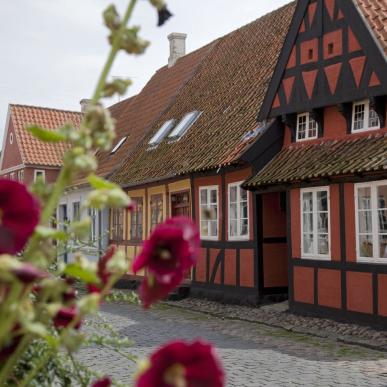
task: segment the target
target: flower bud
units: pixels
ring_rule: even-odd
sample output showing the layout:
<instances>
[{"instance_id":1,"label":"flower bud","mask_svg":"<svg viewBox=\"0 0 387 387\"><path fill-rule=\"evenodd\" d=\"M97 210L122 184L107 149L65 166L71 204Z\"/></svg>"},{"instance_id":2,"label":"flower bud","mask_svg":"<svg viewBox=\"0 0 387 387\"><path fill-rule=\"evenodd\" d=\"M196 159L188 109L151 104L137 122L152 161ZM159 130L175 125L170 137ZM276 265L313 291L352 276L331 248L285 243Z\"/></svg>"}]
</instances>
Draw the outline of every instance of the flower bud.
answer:
<instances>
[{"instance_id":1,"label":"flower bud","mask_svg":"<svg viewBox=\"0 0 387 387\"><path fill-rule=\"evenodd\" d=\"M124 95L126 93L127 89L132 83L132 81L128 79L116 79L112 82L108 83L106 83L103 91L103 97L110 97L114 95L116 93L120 95Z\"/></svg>"},{"instance_id":2,"label":"flower bud","mask_svg":"<svg viewBox=\"0 0 387 387\"><path fill-rule=\"evenodd\" d=\"M103 16L105 24L110 30L115 30L119 29L121 22L120 17L114 5L109 5L107 9L103 12Z\"/></svg>"},{"instance_id":3,"label":"flower bud","mask_svg":"<svg viewBox=\"0 0 387 387\"><path fill-rule=\"evenodd\" d=\"M93 382L91 386L92 387L110 387L112 384L112 382L110 378L109 377L106 377L99 379Z\"/></svg>"},{"instance_id":4,"label":"flower bud","mask_svg":"<svg viewBox=\"0 0 387 387\"><path fill-rule=\"evenodd\" d=\"M54 326L57 328L65 328L69 326L79 315L79 310L74 306L70 307L61 307L53 319ZM79 319L72 328L79 329L81 325L81 321Z\"/></svg>"},{"instance_id":5,"label":"flower bud","mask_svg":"<svg viewBox=\"0 0 387 387\"><path fill-rule=\"evenodd\" d=\"M129 263L123 250L117 250L113 256L107 263L106 267L109 272L120 274L124 274L128 271L129 267Z\"/></svg>"},{"instance_id":6,"label":"flower bud","mask_svg":"<svg viewBox=\"0 0 387 387\"><path fill-rule=\"evenodd\" d=\"M33 282L38 281L48 276L48 273L41 270L29 263L23 263L22 265L12 270L13 275L20 281L25 284L29 284Z\"/></svg>"},{"instance_id":7,"label":"flower bud","mask_svg":"<svg viewBox=\"0 0 387 387\"><path fill-rule=\"evenodd\" d=\"M98 310L100 302L100 295L97 293L90 293L90 294L83 296L77 303L79 310L82 314L89 314L94 313Z\"/></svg>"},{"instance_id":8,"label":"flower bud","mask_svg":"<svg viewBox=\"0 0 387 387\"><path fill-rule=\"evenodd\" d=\"M140 27L136 26L131 28L124 31L121 37L120 48L124 50L128 53L138 55L142 54L149 45L151 43L137 36ZM110 36L111 41L115 38L115 33Z\"/></svg>"}]
</instances>

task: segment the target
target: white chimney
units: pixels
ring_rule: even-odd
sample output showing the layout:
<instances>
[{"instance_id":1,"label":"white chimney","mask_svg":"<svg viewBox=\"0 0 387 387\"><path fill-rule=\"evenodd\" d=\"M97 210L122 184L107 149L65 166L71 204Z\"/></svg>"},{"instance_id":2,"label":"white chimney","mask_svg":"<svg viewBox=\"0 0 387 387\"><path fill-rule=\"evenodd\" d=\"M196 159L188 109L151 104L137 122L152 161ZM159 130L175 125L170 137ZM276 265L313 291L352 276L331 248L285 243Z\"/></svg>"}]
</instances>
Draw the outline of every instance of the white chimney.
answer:
<instances>
[{"instance_id":1,"label":"white chimney","mask_svg":"<svg viewBox=\"0 0 387 387\"><path fill-rule=\"evenodd\" d=\"M168 38L170 43L170 55L168 59L168 67L172 67L180 57L184 56L186 52L186 47L185 43L187 35L182 33L175 33L168 34Z\"/></svg>"},{"instance_id":2,"label":"white chimney","mask_svg":"<svg viewBox=\"0 0 387 387\"><path fill-rule=\"evenodd\" d=\"M81 111L83 114L86 110L91 101L90 99L81 99L80 103L81 107Z\"/></svg>"}]
</instances>

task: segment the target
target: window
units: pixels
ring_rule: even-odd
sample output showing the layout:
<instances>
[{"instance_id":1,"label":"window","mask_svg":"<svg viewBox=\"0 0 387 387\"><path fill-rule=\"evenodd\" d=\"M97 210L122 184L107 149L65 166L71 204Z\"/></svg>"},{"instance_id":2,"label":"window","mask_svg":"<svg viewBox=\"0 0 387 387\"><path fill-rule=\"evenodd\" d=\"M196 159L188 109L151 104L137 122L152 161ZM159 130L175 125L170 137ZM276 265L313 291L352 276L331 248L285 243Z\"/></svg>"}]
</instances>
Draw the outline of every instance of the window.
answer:
<instances>
[{"instance_id":1,"label":"window","mask_svg":"<svg viewBox=\"0 0 387 387\"><path fill-rule=\"evenodd\" d=\"M18 180L21 182L25 181L24 180L24 170L20 170L17 172L18 176Z\"/></svg>"},{"instance_id":2,"label":"window","mask_svg":"<svg viewBox=\"0 0 387 387\"><path fill-rule=\"evenodd\" d=\"M328 46L328 54L331 55L333 54L334 50L334 43L329 43Z\"/></svg>"},{"instance_id":3,"label":"window","mask_svg":"<svg viewBox=\"0 0 387 387\"><path fill-rule=\"evenodd\" d=\"M201 187L199 191L200 199L200 235L202 239L209 239L218 240L218 186L210 186L208 187Z\"/></svg>"},{"instance_id":4,"label":"window","mask_svg":"<svg viewBox=\"0 0 387 387\"><path fill-rule=\"evenodd\" d=\"M132 212L131 211L130 232L130 239L133 240L142 240L143 230L143 199L138 197L139 198L132 197L131 199L134 204L134 208Z\"/></svg>"},{"instance_id":5,"label":"window","mask_svg":"<svg viewBox=\"0 0 387 387\"><path fill-rule=\"evenodd\" d=\"M301 189L301 201L302 217L301 224L302 238L301 249L303 258L329 259L330 255L329 204L329 187L320 187L316 188Z\"/></svg>"},{"instance_id":6,"label":"window","mask_svg":"<svg viewBox=\"0 0 387 387\"><path fill-rule=\"evenodd\" d=\"M368 100L363 101L359 102L353 104L352 125L352 132L360 132L369 130L380 129L380 123L379 118L377 114L374 110L370 108L370 104Z\"/></svg>"},{"instance_id":7,"label":"window","mask_svg":"<svg viewBox=\"0 0 387 387\"><path fill-rule=\"evenodd\" d=\"M302 113L304 114L299 114L297 117L297 135L296 137L297 141L301 141L311 139L315 139L317 138L318 130L318 126L316 121L311 117L310 118L310 113Z\"/></svg>"},{"instance_id":8,"label":"window","mask_svg":"<svg viewBox=\"0 0 387 387\"><path fill-rule=\"evenodd\" d=\"M313 52L314 54L313 49L309 49L308 52L308 59L311 60L313 59Z\"/></svg>"},{"instance_id":9,"label":"window","mask_svg":"<svg viewBox=\"0 0 387 387\"><path fill-rule=\"evenodd\" d=\"M186 216L190 218L191 214L190 191L185 191L184 192L172 193L171 196L171 214L173 217L176 216Z\"/></svg>"},{"instance_id":10,"label":"window","mask_svg":"<svg viewBox=\"0 0 387 387\"><path fill-rule=\"evenodd\" d=\"M159 224L163 222L163 195L161 194L156 194L158 195L153 195L152 194L150 203L151 215L151 230L152 230Z\"/></svg>"},{"instance_id":11,"label":"window","mask_svg":"<svg viewBox=\"0 0 387 387\"><path fill-rule=\"evenodd\" d=\"M90 242L96 242L97 238L97 209L91 208L88 209L88 214L90 218L91 223L90 234L89 238Z\"/></svg>"},{"instance_id":12,"label":"window","mask_svg":"<svg viewBox=\"0 0 387 387\"><path fill-rule=\"evenodd\" d=\"M176 120L173 119L166 121L151 139L148 144L153 148L157 147L157 145L161 143L164 138L167 134L172 128Z\"/></svg>"},{"instance_id":13,"label":"window","mask_svg":"<svg viewBox=\"0 0 387 387\"><path fill-rule=\"evenodd\" d=\"M357 258L360 262L383 263L387 263L387 181L382 181L378 182L357 184L355 190L356 213L357 215L356 223L357 243Z\"/></svg>"},{"instance_id":14,"label":"window","mask_svg":"<svg viewBox=\"0 0 387 387\"><path fill-rule=\"evenodd\" d=\"M117 152L117 151L125 141L127 137L122 137L124 138L121 138L119 142L114 146L110 153L113 154Z\"/></svg>"},{"instance_id":15,"label":"window","mask_svg":"<svg viewBox=\"0 0 387 387\"><path fill-rule=\"evenodd\" d=\"M43 170L34 170L34 182L38 180L39 179L43 181L44 183L45 181L45 171Z\"/></svg>"},{"instance_id":16,"label":"window","mask_svg":"<svg viewBox=\"0 0 387 387\"><path fill-rule=\"evenodd\" d=\"M247 191L241 188L242 181L237 183L228 184L228 227L229 239L248 239L249 235L248 216L248 195Z\"/></svg>"},{"instance_id":17,"label":"window","mask_svg":"<svg viewBox=\"0 0 387 387\"><path fill-rule=\"evenodd\" d=\"M198 118L202 112L194 111L185 115L182 119L177 125L174 129L169 135L170 140L172 141L176 141L180 139L188 130L194 123Z\"/></svg>"},{"instance_id":18,"label":"window","mask_svg":"<svg viewBox=\"0 0 387 387\"><path fill-rule=\"evenodd\" d=\"M124 234L123 231L123 226L124 210L122 209L113 209L111 210L112 222L112 228L111 239L117 242L121 242L123 239Z\"/></svg>"},{"instance_id":19,"label":"window","mask_svg":"<svg viewBox=\"0 0 387 387\"><path fill-rule=\"evenodd\" d=\"M80 202L73 202L72 205L72 209L73 221L80 221Z\"/></svg>"},{"instance_id":20,"label":"window","mask_svg":"<svg viewBox=\"0 0 387 387\"><path fill-rule=\"evenodd\" d=\"M15 174L16 173L12 172L10 174L10 180L14 180L15 178Z\"/></svg>"}]
</instances>

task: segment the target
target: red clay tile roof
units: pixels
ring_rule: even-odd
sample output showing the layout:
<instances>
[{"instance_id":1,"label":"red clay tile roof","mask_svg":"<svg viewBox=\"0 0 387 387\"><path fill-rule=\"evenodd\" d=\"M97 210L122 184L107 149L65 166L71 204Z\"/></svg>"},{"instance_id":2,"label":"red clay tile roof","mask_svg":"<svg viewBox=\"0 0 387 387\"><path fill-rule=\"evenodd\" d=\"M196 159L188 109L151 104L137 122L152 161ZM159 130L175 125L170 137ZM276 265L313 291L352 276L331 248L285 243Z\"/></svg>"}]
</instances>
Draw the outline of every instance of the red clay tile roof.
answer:
<instances>
[{"instance_id":1,"label":"red clay tile roof","mask_svg":"<svg viewBox=\"0 0 387 387\"><path fill-rule=\"evenodd\" d=\"M364 16L375 36L379 42L382 49L387 56L387 0L356 0L355 2L358 6Z\"/></svg>"},{"instance_id":2,"label":"red clay tile roof","mask_svg":"<svg viewBox=\"0 0 387 387\"><path fill-rule=\"evenodd\" d=\"M27 164L47 166L61 166L64 153L69 146L64 143L44 143L34 138L25 128L31 124L36 124L48 129L54 129L67 123L71 123L78 128L82 117L82 113L41 107L10 104L10 115L14 128L23 163Z\"/></svg>"},{"instance_id":3,"label":"red clay tile roof","mask_svg":"<svg viewBox=\"0 0 387 387\"><path fill-rule=\"evenodd\" d=\"M293 2L223 37L204 60L199 70L179 93L171 106L156 122L148 133L132 153L112 176L112 180L124 186L134 185L149 181L217 167L235 162L240 154L240 149L244 134L257 126L256 118L293 16L296 3ZM170 144L166 139L156 149L148 150L149 140L165 121L172 118L181 119L185 114L195 110L203 112L197 121L179 141ZM236 154L234 158L229 158L232 153Z\"/></svg>"},{"instance_id":4,"label":"red clay tile roof","mask_svg":"<svg viewBox=\"0 0 387 387\"><path fill-rule=\"evenodd\" d=\"M97 174L101 176L108 176L115 168L119 166L132 149L141 139L151 126L165 111L188 80L193 76L204 59L211 51L217 42L214 42L186 55L178 60L175 65L171 67L165 66L159 69L153 76L138 95L132 97L111 106L109 109L113 117L117 120L116 125L116 130L117 136L113 146L119 142L121 138L127 137L125 141L115 153L107 152L97 152L97 158L99 164ZM84 183L85 179L81 177L74 183L77 185Z\"/></svg>"},{"instance_id":5,"label":"red clay tile roof","mask_svg":"<svg viewBox=\"0 0 387 387\"><path fill-rule=\"evenodd\" d=\"M328 177L347 175L351 175L359 173L367 173L387 170L387 133L375 135L358 137L350 139L334 140L327 140L312 144L294 145L284 149L274 157L274 159L269 163L258 173L247 181L244 185L250 188L279 184L295 183L307 180L311 180Z\"/></svg>"}]
</instances>

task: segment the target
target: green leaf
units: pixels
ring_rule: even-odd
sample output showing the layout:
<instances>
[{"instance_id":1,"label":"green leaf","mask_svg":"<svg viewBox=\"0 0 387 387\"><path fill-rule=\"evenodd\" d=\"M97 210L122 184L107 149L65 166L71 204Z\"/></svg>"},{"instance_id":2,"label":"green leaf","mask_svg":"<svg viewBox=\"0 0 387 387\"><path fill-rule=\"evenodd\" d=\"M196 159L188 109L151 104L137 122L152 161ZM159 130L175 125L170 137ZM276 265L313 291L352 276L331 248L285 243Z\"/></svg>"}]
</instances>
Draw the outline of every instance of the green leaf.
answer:
<instances>
[{"instance_id":1,"label":"green leaf","mask_svg":"<svg viewBox=\"0 0 387 387\"><path fill-rule=\"evenodd\" d=\"M64 269L64 274L65 274L71 277L76 278L86 283L97 283L100 281L99 280L96 274L93 270L86 268L80 266L79 264L75 263L68 263Z\"/></svg>"},{"instance_id":2,"label":"green leaf","mask_svg":"<svg viewBox=\"0 0 387 387\"><path fill-rule=\"evenodd\" d=\"M27 130L36 138L44 142L57 142L64 141L66 140L66 136L56 131L45 129L37 125L32 125L28 127L27 126Z\"/></svg>"},{"instance_id":3,"label":"green leaf","mask_svg":"<svg viewBox=\"0 0 387 387\"><path fill-rule=\"evenodd\" d=\"M88 181L91 186L95 189L99 190L100 189L114 189L119 187L117 185L106 180L95 175L91 175L89 176L88 177Z\"/></svg>"},{"instance_id":4,"label":"green leaf","mask_svg":"<svg viewBox=\"0 0 387 387\"><path fill-rule=\"evenodd\" d=\"M46 239L51 238L63 241L67 239L68 237L67 233L63 231L43 226L37 226L35 230L36 233L41 237Z\"/></svg>"}]
</instances>

